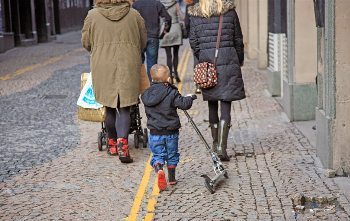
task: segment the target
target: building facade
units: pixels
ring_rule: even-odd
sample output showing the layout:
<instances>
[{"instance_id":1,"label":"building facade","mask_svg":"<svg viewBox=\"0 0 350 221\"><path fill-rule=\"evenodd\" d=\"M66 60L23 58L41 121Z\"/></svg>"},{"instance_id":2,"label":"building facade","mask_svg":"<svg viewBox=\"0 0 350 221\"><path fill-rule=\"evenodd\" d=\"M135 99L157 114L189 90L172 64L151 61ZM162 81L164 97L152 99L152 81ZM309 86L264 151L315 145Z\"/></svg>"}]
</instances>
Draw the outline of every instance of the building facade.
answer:
<instances>
[{"instance_id":1,"label":"building facade","mask_svg":"<svg viewBox=\"0 0 350 221\"><path fill-rule=\"evenodd\" d=\"M243 30L248 58L253 59L258 59L258 67L263 68L264 59L268 58L267 69L268 89L271 95L277 97L291 121L316 120L316 145L317 153L325 168L336 169L338 175L350 174L350 74L350 43L347 39L350 33L350 16L347 12L350 7L350 1L346 0L257 0L237 0L237 10L240 16Z\"/></svg>"},{"instance_id":2,"label":"building facade","mask_svg":"<svg viewBox=\"0 0 350 221\"><path fill-rule=\"evenodd\" d=\"M287 78L287 53L288 55L287 44L287 0L269 0L268 5L268 52L269 56L268 69L268 88L270 95L278 97L282 97L283 89L283 83Z\"/></svg>"},{"instance_id":3,"label":"building facade","mask_svg":"<svg viewBox=\"0 0 350 221\"><path fill-rule=\"evenodd\" d=\"M87 12L91 7L92 1L90 0L0 0L0 53L16 46L25 46L49 41L55 38L55 35L74 30L80 29Z\"/></svg>"},{"instance_id":4,"label":"building facade","mask_svg":"<svg viewBox=\"0 0 350 221\"><path fill-rule=\"evenodd\" d=\"M318 101L316 110L317 134L317 153L325 167L335 169L338 175L350 175L350 86L350 42L347 40L350 33L350 17L348 13L350 6L350 1L344 0L330 0L322 1L318 0L323 7L324 15L324 27L321 22L319 26L317 42L318 48Z\"/></svg>"},{"instance_id":5,"label":"building facade","mask_svg":"<svg viewBox=\"0 0 350 221\"><path fill-rule=\"evenodd\" d=\"M11 20L10 15L10 11L9 4L8 0L0 0L0 52L2 52L14 47L14 37L13 33L10 28L11 27L11 23L7 22Z\"/></svg>"}]
</instances>

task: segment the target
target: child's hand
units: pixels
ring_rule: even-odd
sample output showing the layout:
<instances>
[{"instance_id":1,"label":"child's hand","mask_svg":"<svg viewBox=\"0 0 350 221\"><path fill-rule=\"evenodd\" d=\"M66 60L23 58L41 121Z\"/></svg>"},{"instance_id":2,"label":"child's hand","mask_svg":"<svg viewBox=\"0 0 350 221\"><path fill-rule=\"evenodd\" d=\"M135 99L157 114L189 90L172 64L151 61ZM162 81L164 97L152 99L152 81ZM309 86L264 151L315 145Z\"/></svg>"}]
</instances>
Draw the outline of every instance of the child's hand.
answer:
<instances>
[{"instance_id":1,"label":"child's hand","mask_svg":"<svg viewBox=\"0 0 350 221\"><path fill-rule=\"evenodd\" d=\"M193 99L191 100L196 100L197 99L197 95L193 94L189 94L185 96L187 97L191 97Z\"/></svg>"}]
</instances>

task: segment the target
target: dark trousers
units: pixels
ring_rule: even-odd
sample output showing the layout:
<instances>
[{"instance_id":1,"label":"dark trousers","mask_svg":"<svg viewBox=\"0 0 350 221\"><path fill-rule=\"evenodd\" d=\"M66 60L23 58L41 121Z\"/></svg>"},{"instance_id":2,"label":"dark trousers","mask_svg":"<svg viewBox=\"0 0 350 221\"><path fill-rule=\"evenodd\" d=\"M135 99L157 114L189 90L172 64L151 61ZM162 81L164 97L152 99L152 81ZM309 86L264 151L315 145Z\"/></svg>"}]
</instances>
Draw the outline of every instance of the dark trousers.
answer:
<instances>
[{"instance_id":1,"label":"dark trousers","mask_svg":"<svg viewBox=\"0 0 350 221\"><path fill-rule=\"evenodd\" d=\"M175 77L178 77L178 71L177 71L179 56L179 50L180 46L178 45L174 46L164 47L164 48L166 52L167 62L167 66L168 66L171 73L173 73L174 78Z\"/></svg>"},{"instance_id":2,"label":"dark trousers","mask_svg":"<svg viewBox=\"0 0 350 221\"><path fill-rule=\"evenodd\" d=\"M214 124L218 123L219 121L218 111L219 105L219 101L208 101L209 113L209 123ZM231 102L221 101L220 102L220 111L221 113L220 120L224 120L229 123L231 122Z\"/></svg>"},{"instance_id":3,"label":"dark trousers","mask_svg":"<svg viewBox=\"0 0 350 221\"><path fill-rule=\"evenodd\" d=\"M158 58L159 43L159 39L153 38L149 38L147 41L147 45L145 49L144 48L144 53L142 53L142 60L143 64L145 60L145 53L146 55L147 69L147 73L150 83L151 81L150 70L153 65L156 64L157 64Z\"/></svg>"},{"instance_id":4,"label":"dark trousers","mask_svg":"<svg viewBox=\"0 0 350 221\"><path fill-rule=\"evenodd\" d=\"M106 115L105 124L108 138L112 139L123 138L128 138L129 130L131 121L130 116L130 107L116 108L114 108L106 107Z\"/></svg>"}]
</instances>

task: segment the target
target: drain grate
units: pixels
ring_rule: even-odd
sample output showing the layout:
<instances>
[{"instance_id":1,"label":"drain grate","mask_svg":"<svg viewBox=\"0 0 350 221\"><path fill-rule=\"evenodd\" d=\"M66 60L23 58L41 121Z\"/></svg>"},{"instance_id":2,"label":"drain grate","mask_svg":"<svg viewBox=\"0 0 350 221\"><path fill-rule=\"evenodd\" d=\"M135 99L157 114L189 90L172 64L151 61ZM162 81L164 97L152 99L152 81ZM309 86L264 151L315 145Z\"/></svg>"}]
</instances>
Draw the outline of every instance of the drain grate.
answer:
<instances>
[{"instance_id":1,"label":"drain grate","mask_svg":"<svg viewBox=\"0 0 350 221\"><path fill-rule=\"evenodd\" d=\"M67 98L67 95L43 95L42 98L45 99L63 99Z\"/></svg>"},{"instance_id":2,"label":"drain grate","mask_svg":"<svg viewBox=\"0 0 350 221\"><path fill-rule=\"evenodd\" d=\"M336 197L328 196L327 198L326 196L314 197L303 196L302 194L296 194L292 200L293 202L293 207L296 215L301 214L315 214L319 212L323 212L334 213L338 211L344 211L344 208L340 206L339 202L338 202Z\"/></svg>"}]
</instances>

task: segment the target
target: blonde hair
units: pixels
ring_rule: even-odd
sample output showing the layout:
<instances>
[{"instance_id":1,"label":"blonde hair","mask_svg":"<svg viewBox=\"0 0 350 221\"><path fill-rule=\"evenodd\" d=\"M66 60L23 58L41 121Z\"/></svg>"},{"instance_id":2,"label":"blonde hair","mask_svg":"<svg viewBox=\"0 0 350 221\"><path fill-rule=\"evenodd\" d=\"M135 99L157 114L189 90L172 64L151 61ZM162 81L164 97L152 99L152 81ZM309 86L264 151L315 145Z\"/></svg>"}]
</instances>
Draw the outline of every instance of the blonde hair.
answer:
<instances>
[{"instance_id":1,"label":"blonde hair","mask_svg":"<svg viewBox=\"0 0 350 221\"><path fill-rule=\"evenodd\" d=\"M113 4L125 2L132 3L132 1L130 0L94 0L94 4L97 6L101 5L102 4Z\"/></svg>"},{"instance_id":2,"label":"blonde hair","mask_svg":"<svg viewBox=\"0 0 350 221\"><path fill-rule=\"evenodd\" d=\"M170 75L170 71L167 65L161 64L156 64L152 66L150 72L152 80L152 81L157 82L169 82Z\"/></svg>"},{"instance_id":3,"label":"blonde hair","mask_svg":"<svg viewBox=\"0 0 350 221\"><path fill-rule=\"evenodd\" d=\"M214 2L212 1L215 1L217 6L217 11L220 15L221 14L223 6L222 0L199 0L199 2L200 8L202 12L205 17L210 17L212 9L211 4L212 6Z\"/></svg>"}]
</instances>

